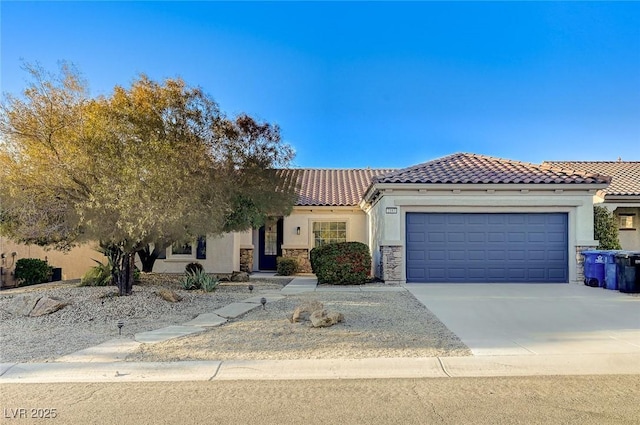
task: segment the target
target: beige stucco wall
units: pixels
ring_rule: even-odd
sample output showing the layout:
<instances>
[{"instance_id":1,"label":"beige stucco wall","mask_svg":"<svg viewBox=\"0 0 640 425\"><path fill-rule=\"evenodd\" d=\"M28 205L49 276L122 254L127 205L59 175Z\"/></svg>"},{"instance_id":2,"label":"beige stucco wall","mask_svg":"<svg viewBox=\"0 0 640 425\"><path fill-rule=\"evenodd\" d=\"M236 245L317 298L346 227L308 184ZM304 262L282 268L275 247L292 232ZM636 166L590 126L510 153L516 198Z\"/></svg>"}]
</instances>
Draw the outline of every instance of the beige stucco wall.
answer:
<instances>
[{"instance_id":1,"label":"beige stucco wall","mask_svg":"<svg viewBox=\"0 0 640 425\"><path fill-rule=\"evenodd\" d=\"M347 240L368 243L367 218L365 213L357 207L342 208L336 207L315 207L313 208L294 208L292 214L284 218L283 229L284 234L283 243L283 248L306 248L310 249L314 247L313 242L312 228L313 222L320 221L345 221L347 230ZM300 227L300 235L297 234L297 227Z\"/></svg>"},{"instance_id":2,"label":"beige stucco wall","mask_svg":"<svg viewBox=\"0 0 640 425\"><path fill-rule=\"evenodd\" d=\"M636 251L640 251L640 204L636 207L625 205L619 205L614 212L615 215L622 214L635 214L634 219L634 229L620 229L618 233L620 242L622 249Z\"/></svg>"},{"instance_id":3,"label":"beige stucco wall","mask_svg":"<svg viewBox=\"0 0 640 425\"><path fill-rule=\"evenodd\" d=\"M104 262L108 261L103 255L95 250L96 245L92 243L84 244L72 249L68 252L64 252L53 250L46 250L36 245L30 245L18 244L3 237L0 237L0 252L5 254L4 272L10 275L15 266L15 260L23 258L35 258L48 261L49 265L62 268L62 276L63 280L80 278L88 269L96 265L94 259ZM15 257L11 255L13 252L17 253Z\"/></svg>"},{"instance_id":4,"label":"beige stucco wall","mask_svg":"<svg viewBox=\"0 0 640 425\"><path fill-rule=\"evenodd\" d=\"M162 260L156 260L153 271L160 273L183 273L187 264L191 262L198 262L202 264L206 272L213 273L230 273L239 270L239 246L236 245L241 237L235 233L230 233L217 237L207 237L207 250L206 259L196 259L196 254L194 248L192 255L172 255L170 247L167 250L167 258Z\"/></svg>"},{"instance_id":5,"label":"beige stucco wall","mask_svg":"<svg viewBox=\"0 0 640 425\"><path fill-rule=\"evenodd\" d=\"M378 267L380 245L402 245L403 251L402 282L406 281L405 222L407 212L441 212L462 213L519 212L523 213L564 212L568 214L568 242L569 280L574 283L577 279L577 267L574 260L577 246L587 246L594 245L593 234L593 193L586 190L531 190L527 189L507 190L496 187L468 190L463 187L452 187L446 190L437 188L406 190L397 187L383 193L369 209L372 243L372 250ZM387 207L397 207L397 214L387 214Z\"/></svg>"}]
</instances>

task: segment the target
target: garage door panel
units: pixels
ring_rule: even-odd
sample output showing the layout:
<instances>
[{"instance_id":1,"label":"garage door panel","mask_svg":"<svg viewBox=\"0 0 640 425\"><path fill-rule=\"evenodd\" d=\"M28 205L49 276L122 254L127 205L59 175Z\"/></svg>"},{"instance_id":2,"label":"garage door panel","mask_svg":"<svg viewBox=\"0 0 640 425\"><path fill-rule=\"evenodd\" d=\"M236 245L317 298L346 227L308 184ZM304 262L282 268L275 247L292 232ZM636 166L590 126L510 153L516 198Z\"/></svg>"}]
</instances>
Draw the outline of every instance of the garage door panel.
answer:
<instances>
[{"instance_id":1,"label":"garage door panel","mask_svg":"<svg viewBox=\"0 0 640 425\"><path fill-rule=\"evenodd\" d=\"M466 260L467 254L464 250L449 250L448 253L448 260L456 261L462 261L464 266L464 261Z\"/></svg>"},{"instance_id":2,"label":"garage door panel","mask_svg":"<svg viewBox=\"0 0 640 425\"><path fill-rule=\"evenodd\" d=\"M484 243L486 240L486 233L482 232L469 232L467 235L468 241L471 243Z\"/></svg>"},{"instance_id":3,"label":"garage door panel","mask_svg":"<svg viewBox=\"0 0 640 425\"><path fill-rule=\"evenodd\" d=\"M446 260L446 251L428 251L427 259L431 260L436 261L441 261Z\"/></svg>"},{"instance_id":4,"label":"garage door panel","mask_svg":"<svg viewBox=\"0 0 640 425\"><path fill-rule=\"evenodd\" d=\"M548 275L550 279L563 279L565 275L565 269L561 267L557 267L559 268L549 268L548 271Z\"/></svg>"},{"instance_id":5,"label":"garage door panel","mask_svg":"<svg viewBox=\"0 0 640 425\"><path fill-rule=\"evenodd\" d=\"M507 218L507 223L511 225L523 225L527 223L527 216L521 215L508 215Z\"/></svg>"},{"instance_id":6,"label":"garage door panel","mask_svg":"<svg viewBox=\"0 0 640 425\"><path fill-rule=\"evenodd\" d=\"M487 218L485 215L477 214L472 215L474 216L469 217L468 222L469 225L486 225L487 223Z\"/></svg>"},{"instance_id":7,"label":"garage door panel","mask_svg":"<svg viewBox=\"0 0 640 425\"><path fill-rule=\"evenodd\" d=\"M420 243L425 241L425 233L423 232L411 232L407 234L407 241L410 242L418 242Z\"/></svg>"},{"instance_id":8,"label":"garage door panel","mask_svg":"<svg viewBox=\"0 0 640 425\"><path fill-rule=\"evenodd\" d=\"M488 250L487 253L487 260L492 261L507 261L507 257L506 252L505 250Z\"/></svg>"},{"instance_id":9,"label":"garage door panel","mask_svg":"<svg viewBox=\"0 0 640 425\"><path fill-rule=\"evenodd\" d=\"M425 259L425 251L419 250L409 250L411 251L407 251L407 256L408 260L413 261L424 261Z\"/></svg>"},{"instance_id":10,"label":"garage door panel","mask_svg":"<svg viewBox=\"0 0 640 425\"><path fill-rule=\"evenodd\" d=\"M460 242L464 243L466 239L466 234L462 232L452 232L447 234L447 241L450 243L460 243Z\"/></svg>"},{"instance_id":11,"label":"garage door panel","mask_svg":"<svg viewBox=\"0 0 640 425\"><path fill-rule=\"evenodd\" d=\"M407 281L412 282L566 282L568 278L568 259L567 214L561 213L537 214L515 213L483 214L407 213ZM414 233L422 233L423 237L416 237ZM425 252L421 257L416 252Z\"/></svg>"},{"instance_id":12,"label":"garage door panel","mask_svg":"<svg viewBox=\"0 0 640 425\"><path fill-rule=\"evenodd\" d=\"M469 250L467 251L468 259L471 261L482 261L486 259L486 254L484 250Z\"/></svg>"},{"instance_id":13,"label":"garage door panel","mask_svg":"<svg viewBox=\"0 0 640 425\"><path fill-rule=\"evenodd\" d=\"M489 232L487 236L487 241L490 242L504 242L505 240L505 233L501 231L499 232Z\"/></svg>"},{"instance_id":14,"label":"garage door panel","mask_svg":"<svg viewBox=\"0 0 640 425\"><path fill-rule=\"evenodd\" d=\"M505 223L505 215L503 214L489 214L491 215L487 215L487 221L489 225L493 224L504 225Z\"/></svg>"},{"instance_id":15,"label":"garage door panel","mask_svg":"<svg viewBox=\"0 0 640 425\"><path fill-rule=\"evenodd\" d=\"M426 238L428 242L433 243L445 242L446 240L446 234L442 232L430 232L432 233L427 233Z\"/></svg>"},{"instance_id":16,"label":"garage door panel","mask_svg":"<svg viewBox=\"0 0 640 425\"><path fill-rule=\"evenodd\" d=\"M546 233L540 232L531 232L527 234L528 238L528 242L533 243L542 243L546 242Z\"/></svg>"},{"instance_id":17,"label":"garage door panel","mask_svg":"<svg viewBox=\"0 0 640 425\"><path fill-rule=\"evenodd\" d=\"M526 259L527 255L526 251L524 250L512 250L508 251L508 261L512 262L513 261L521 261Z\"/></svg>"},{"instance_id":18,"label":"garage door panel","mask_svg":"<svg viewBox=\"0 0 640 425\"><path fill-rule=\"evenodd\" d=\"M508 242L513 243L522 243L526 241L526 233L522 232L511 232L507 234L507 238Z\"/></svg>"}]
</instances>

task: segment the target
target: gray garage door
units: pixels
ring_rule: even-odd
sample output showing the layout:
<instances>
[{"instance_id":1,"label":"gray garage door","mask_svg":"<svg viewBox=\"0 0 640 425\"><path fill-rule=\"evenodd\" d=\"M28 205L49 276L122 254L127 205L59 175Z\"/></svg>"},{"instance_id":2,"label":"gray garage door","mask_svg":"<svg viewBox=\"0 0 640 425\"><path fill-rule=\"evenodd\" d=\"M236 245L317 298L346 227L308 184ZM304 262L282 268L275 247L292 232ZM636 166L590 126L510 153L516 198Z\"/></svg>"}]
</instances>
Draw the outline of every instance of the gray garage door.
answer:
<instances>
[{"instance_id":1,"label":"gray garage door","mask_svg":"<svg viewBox=\"0 0 640 425\"><path fill-rule=\"evenodd\" d=\"M513 213L483 214L445 213L406 213L407 282L450 282L454 283L493 282L568 282L567 213Z\"/></svg>"}]
</instances>

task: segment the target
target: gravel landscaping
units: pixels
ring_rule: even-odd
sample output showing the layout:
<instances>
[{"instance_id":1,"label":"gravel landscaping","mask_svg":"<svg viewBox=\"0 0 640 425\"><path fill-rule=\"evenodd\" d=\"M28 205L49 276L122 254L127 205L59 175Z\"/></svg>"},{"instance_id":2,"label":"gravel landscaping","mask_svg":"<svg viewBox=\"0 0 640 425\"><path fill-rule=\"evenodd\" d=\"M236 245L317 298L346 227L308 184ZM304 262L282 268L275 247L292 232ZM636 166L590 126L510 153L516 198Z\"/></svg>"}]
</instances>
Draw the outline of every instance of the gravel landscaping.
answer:
<instances>
[{"instance_id":1,"label":"gravel landscaping","mask_svg":"<svg viewBox=\"0 0 640 425\"><path fill-rule=\"evenodd\" d=\"M126 360L133 361L332 358L460 356L471 355L467 347L407 291L389 292L360 291L375 284L352 288L357 292L312 292L288 296L281 300L269 303L264 310L260 307L223 325L201 333L154 344L144 344ZM116 338L132 339L135 333L184 323L197 316L248 298L277 292L291 279L275 278L252 279L253 293L248 292L248 283L223 282L213 293L180 290L177 282L178 276L144 275L142 284L134 286L134 294L128 297L117 297L115 287L77 287L72 283L54 284L0 292L0 336L2 340L0 362L50 362L64 355ZM329 328L311 328L308 323L291 323L287 318L300 303L314 300L323 303L326 309L341 312L346 320ZM21 298L44 295L61 300L69 304L59 311L40 317L26 317L14 311ZM157 295L161 289L172 289L183 298L179 303L169 303ZM117 323L123 319L122 336L118 335Z\"/></svg>"}]
</instances>

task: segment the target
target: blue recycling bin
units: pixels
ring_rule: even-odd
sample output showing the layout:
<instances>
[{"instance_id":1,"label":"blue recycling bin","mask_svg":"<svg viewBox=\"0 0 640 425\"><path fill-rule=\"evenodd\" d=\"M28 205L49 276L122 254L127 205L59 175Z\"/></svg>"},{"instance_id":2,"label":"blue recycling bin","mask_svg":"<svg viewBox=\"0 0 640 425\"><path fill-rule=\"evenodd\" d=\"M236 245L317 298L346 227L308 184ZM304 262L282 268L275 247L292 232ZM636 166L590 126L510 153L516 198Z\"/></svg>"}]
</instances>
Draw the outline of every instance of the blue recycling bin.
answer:
<instances>
[{"instance_id":1,"label":"blue recycling bin","mask_svg":"<svg viewBox=\"0 0 640 425\"><path fill-rule=\"evenodd\" d=\"M616 259L616 254L621 251L602 251L602 255L604 256L604 288L611 290L618 290L618 277Z\"/></svg>"},{"instance_id":2,"label":"blue recycling bin","mask_svg":"<svg viewBox=\"0 0 640 425\"><path fill-rule=\"evenodd\" d=\"M603 251L597 250L588 250L581 253L585 257L584 266L584 281L585 285L595 287L604 287L605 283L605 256L603 255Z\"/></svg>"},{"instance_id":3,"label":"blue recycling bin","mask_svg":"<svg viewBox=\"0 0 640 425\"><path fill-rule=\"evenodd\" d=\"M618 288L620 292L631 293L640 293L640 251L635 252L631 251L623 251L616 254Z\"/></svg>"}]
</instances>

